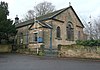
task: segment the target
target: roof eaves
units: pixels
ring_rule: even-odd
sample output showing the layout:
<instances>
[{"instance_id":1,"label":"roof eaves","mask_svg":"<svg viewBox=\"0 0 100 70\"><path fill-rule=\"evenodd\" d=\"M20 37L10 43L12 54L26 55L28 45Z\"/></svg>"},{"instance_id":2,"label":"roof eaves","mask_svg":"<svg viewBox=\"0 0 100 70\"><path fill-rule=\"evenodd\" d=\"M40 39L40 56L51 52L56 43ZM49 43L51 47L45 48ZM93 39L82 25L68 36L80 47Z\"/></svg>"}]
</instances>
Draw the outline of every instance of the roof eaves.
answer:
<instances>
[{"instance_id":1,"label":"roof eaves","mask_svg":"<svg viewBox=\"0 0 100 70\"><path fill-rule=\"evenodd\" d=\"M29 25L33 24L31 22L30 24L20 26L16 26L14 27L19 28Z\"/></svg>"},{"instance_id":2,"label":"roof eaves","mask_svg":"<svg viewBox=\"0 0 100 70\"><path fill-rule=\"evenodd\" d=\"M63 21L58 19L52 18L52 20L57 21L63 23L65 22Z\"/></svg>"},{"instance_id":3,"label":"roof eaves","mask_svg":"<svg viewBox=\"0 0 100 70\"><path fill-rule=\"evenodd\" d=\"M52 29L52 26L47 23L41 22L43 24L47 27L51 29Z\"/></svg>"},{"instance_id":4,"label":"roof eaves","mask_svg":"<svg viewBox=\"0 0 100 70\"><path fill-rule=\"evenodd\" d=\"M34 20L32 18L31 20L25 21L20 23L15 26L17 28L23 27L24 26L31 25L32 24Z\"/></svg>"},{"instance_id":5,"label":"roof eaves","mask_svg":"<svg viewBox=\"0 0 100 70\"><path fill-rule=\"evenodd\" d=\"M41 22L42 21L48 20L52 18L50 17L46 17L48 18L44 18L39 20L37 20Z\"/></svg>"},{"instance_id":6,"label":"roof eaves","mask_svg":"<svg viewBox=\"0 0 100 70\"><path fill-rule=\"evenodd\" d=\"M42 27L44 27L44 28L49 28L49 29L52 29L52 26L46 23L42 22L43 20L36 20L29 28L29 30L31 30L31 28L34 25L35 22L41 25ZM42 23L42 24L39 23ZM44 24L42 25L42 24ZM43 26L43 25L45 25Z\"/></svg>"}]
</instances>

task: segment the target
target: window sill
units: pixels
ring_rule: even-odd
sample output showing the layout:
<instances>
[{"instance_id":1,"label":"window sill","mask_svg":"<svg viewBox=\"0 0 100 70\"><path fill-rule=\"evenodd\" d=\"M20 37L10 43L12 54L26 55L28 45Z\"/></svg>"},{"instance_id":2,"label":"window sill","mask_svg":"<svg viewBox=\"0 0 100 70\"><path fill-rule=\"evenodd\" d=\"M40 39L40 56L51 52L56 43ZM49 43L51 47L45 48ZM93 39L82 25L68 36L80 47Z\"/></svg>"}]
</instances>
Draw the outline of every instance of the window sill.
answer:
<instances>
[{"instance_id":1,"label":"window sill","mask_svg":"<svg viewBox=\"0 0 100 70\"><path fill-rule=\"evenodd\" d=\"M73 40L65 40L68 41L75 41Z\"/></svg>"},{"instance_id":2,"label":"window sill","mask_svg":"<svg viewBox=\"0 0 100 70\"><path fill-rule=\"evenodd\" d=\"M71 40L66 38L65 40L69 41L73 41L75 40Z\"/></svg>"},{"instance_id":3,"label":"window sill","mask_svg":"<svg viewBox=\"0 0 100 70\"><path fill-rule=\"evenodd\" d=\"M62 40L62 38L56 38L54 39L61 40Z\"/></svg>"}]
</instances>

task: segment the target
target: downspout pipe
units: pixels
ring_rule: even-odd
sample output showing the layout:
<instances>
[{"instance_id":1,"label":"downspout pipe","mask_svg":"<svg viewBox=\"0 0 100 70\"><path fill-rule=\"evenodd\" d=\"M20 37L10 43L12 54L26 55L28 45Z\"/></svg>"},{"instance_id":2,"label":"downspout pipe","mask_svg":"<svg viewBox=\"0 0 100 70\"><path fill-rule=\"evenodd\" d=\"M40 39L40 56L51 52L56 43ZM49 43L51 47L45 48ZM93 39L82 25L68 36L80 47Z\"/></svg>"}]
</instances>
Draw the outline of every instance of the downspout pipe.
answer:
<instances>
[{"instance_id":1,"label":"downspout pipe","mask_svg":"<svg viewBox=\"0 0 100 70\"><path fill-rule=\"evenodd\" d=\"M50 50L52 53L52 29L50 29ZM52 26L52 21L51 24Z\"/></svg>"}]
</instances>

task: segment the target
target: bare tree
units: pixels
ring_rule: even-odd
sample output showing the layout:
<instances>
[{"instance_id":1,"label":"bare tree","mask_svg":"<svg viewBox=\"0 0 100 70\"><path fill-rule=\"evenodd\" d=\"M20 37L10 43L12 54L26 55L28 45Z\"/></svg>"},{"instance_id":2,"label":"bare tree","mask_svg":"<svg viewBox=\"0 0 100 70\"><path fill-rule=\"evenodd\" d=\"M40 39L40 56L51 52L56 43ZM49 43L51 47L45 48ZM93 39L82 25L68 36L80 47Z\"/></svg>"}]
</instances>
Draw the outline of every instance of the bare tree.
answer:
<instances>
[{"instance_id":1,"label":"bare tree","mask_svg":"<svg viewBox=\"0 0 100 70\"><path fill-rule=\"evenodd\" d=\"M93 29L94 39L100 39L100 18L96 20L94 20L94 29L93 27L94 31Z\"/></svg>"},{"instance_id":2,"label":"bare tree","mask_svg":"<svg viewBox=\"0 0 100 70\"><path fill-rule=\"evenodd\" d=\"M54 11L55 10L55 6L53 5L52 4L52 3L44 1L45 2L40 3L35 6L34 5L34 10L29 10L26 15L25 14L23 19L21 19L21 23L22 22L32 19L36 16L36 17L44 15L48 13L50 13Z\"/></svg>"},{"instance_id":3,"label":"bare tree","mask_svg":"<svg viewBox=\"0 0 100 70\"><path fill-rule=\"evenodd\" d=\"M90 22L87 23L89 24L85 24L85 33L88 34L90 40L91 38L96 40L99 39L100 39L100 17L99 19L95 19Z\"/></svg>"},{"instance_id":4,"label":"bare tree","mask_svg":"<svg viewBox=\"0 0 100 70\"><path fill-rule=\"evenodd\" d=\"M53 5L52 4L52 3L45 1L44 2L37 4L34 8L34 10L36 14L36 16L41 16L46 14L49 13L53 12L55 10L55 6Z\"/></svg>"},{"instance_id":5,"label":"bare tree","mask_svg":"<svg viewBox=\"0 0 100 70\"><path fill-rule=\"evenodd\" d=\"M34 12L34 10L29 10L25 16L24 15L24 19L22 19L22 21L26 21L34 18L35 17Z\"/></svg>"}]
</instances>

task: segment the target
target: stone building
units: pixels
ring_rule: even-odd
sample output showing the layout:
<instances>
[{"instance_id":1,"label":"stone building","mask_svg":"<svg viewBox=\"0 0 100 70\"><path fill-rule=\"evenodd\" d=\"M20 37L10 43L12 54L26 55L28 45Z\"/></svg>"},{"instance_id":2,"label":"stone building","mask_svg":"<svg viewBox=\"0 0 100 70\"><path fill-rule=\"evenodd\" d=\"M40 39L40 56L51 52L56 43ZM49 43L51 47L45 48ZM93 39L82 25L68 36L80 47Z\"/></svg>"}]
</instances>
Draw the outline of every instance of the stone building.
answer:
<instances>
[{"instance_id":1,"label":"stone building","mask_svg":"<svg viewBox=\"0 0 100 70\"><path fill-rule=\"evenodd\" d=\"M84 36L83 30L84 26L76 13L72 6L69 6L69 7L58 10L51 13L49 13L45 15L38 17L37 17L35 21L32 19L24 22L18 23L16 23L16 27L18 31L16 37L17 41L17 45L20 46L24 46L32 48L35 48L41 46L42 44L45 45L46 48L57 48L57 47L59 44L64 45L68 45L75 44L75 41L78 40L83 40L84 38L83 34ZM17 19L18 19L18 17L14 18Z\"/></svg>"}]
</instances>

